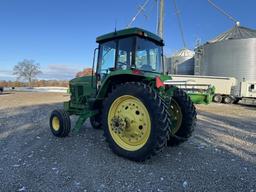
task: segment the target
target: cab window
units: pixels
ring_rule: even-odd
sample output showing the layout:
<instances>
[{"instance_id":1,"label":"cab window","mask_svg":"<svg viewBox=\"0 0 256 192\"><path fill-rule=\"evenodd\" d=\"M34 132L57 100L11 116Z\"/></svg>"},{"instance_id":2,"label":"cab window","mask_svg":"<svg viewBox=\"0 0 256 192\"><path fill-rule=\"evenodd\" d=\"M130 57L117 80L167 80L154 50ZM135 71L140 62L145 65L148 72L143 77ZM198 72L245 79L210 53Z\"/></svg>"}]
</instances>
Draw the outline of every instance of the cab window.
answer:
<instances>
[{"instance_id":1,"label":"cab window","mask_svg":"<svg viewBox=\"0 0 256 192\"><path fill-rule=\"evenodd\" d=\"M110 41L105 43L104 43L100 45L99 62L100 62L98 66L98 71L102 78L104 78L104 76L110 72L111 68L113 68L115 67L116 49L116 42L114 41Z\"/></svg>"},{"instance_id":2,"label":"cab window","mask_svg":"<svg viewBox=\"0 0 256 192\"><path fill-rule=\"evenodd\" d=\"M161 73L163 71L161 57L162 53L162 49L161 46L156 45L154 42L148 41L144 39L140 38L138 38L137 43L136 56L135 60L136 68L140 69L141 70L148 71L157 72Z\"/></svg>"},{"instance_id":3,"label":"cab window","mask_svg":"<svg viewBox=\"0 0 256 192\"><path fill-rule=\"evenodd\" d=\"M130 37L128 38L124 38L119 40L118 43L118 56L116 66L117 69L126 69L130 68L132 61L132 56L134 41L134 37Z\"/></svg>"}]
</instances>

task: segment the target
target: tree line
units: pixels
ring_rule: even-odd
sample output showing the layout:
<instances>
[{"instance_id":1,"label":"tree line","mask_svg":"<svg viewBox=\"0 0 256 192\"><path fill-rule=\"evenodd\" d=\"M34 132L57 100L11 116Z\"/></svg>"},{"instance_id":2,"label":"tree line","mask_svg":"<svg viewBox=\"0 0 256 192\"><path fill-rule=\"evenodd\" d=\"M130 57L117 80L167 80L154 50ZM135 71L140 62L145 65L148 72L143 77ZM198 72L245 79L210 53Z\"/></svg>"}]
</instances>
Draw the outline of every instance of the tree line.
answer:
<instances>
[{"instance_id":1,"label":"tree line","mask_svg":"<svg viewBox=\"0 0 256 192\"><path fill-rule=\"evenodd\" d=\"M14 81L0 81L0 87L46 87L50 86L57 87L68 87L69 81L67 80L34 80L29 83L28 82Z\"/></svg>"},{"instance_id":2,"label":"tree line","mask_svg":"<svg viewBox=\"0 0 256 192\"><path fill-rule=\"evenodd\" d=\"M29 60L25 59L16 65L15 65L13 69L13 75L15 75L17 79L15 80L17 81L0 81L0 87L40 87L51 86L68 87L69 83L68 84L68 80L37 80L36 77L40 74L42 74L42 71L40 69L40 64L35 62L34 60ZM92 69L90 68L85 68L85 69L77 73L76 76L77 77L87 76L92 74Z\"/></svg>"}]
</instances>

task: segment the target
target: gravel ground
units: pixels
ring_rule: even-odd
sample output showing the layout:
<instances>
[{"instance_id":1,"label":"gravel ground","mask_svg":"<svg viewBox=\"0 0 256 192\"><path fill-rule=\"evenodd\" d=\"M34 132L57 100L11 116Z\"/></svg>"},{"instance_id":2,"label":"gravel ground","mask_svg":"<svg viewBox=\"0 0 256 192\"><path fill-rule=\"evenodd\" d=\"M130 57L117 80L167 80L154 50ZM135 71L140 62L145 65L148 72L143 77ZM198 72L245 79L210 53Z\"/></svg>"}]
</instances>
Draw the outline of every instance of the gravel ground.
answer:
<instances>
[{"instance_id":1,"label":"gravel ground","mask_svg":"<svg viewBox=\"0 0 256 192\"><path fill-rule=\"evenodd\" d=\"M188 142L176 147L168 147L159 155L143 163L136 163L117 156L111 152L104 140L102 130L93 130L87 121L79 133L66 138L55 138L49 131L48 121L51 110L62 107L61 102L68 99L67 95L52 93L14 93L0 96L0 191L122 191L243 191L256 192L256 107L237 105L214 104L197 106L198 112L198 124L193 136ZM72 118L73 125L76 118Z\"/></svg>"}]
</instances>

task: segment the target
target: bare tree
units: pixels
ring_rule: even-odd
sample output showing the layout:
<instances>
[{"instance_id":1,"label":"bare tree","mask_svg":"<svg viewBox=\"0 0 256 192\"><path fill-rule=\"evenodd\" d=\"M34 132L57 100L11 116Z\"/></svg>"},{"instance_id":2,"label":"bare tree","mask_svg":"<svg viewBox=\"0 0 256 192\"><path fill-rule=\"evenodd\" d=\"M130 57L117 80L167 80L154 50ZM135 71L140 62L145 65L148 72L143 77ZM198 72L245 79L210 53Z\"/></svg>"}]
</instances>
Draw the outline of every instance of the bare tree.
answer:
<instances>
[{"instance_id":1,"label":"bare tree","mask_svg":"<svg viewBox=\"0 0 256 192\"><path fill-rule=\"evenodd\" d=\"M15 75L16 75L18 80L23 80L28 81L30 87L33 79L35 79L38 74L43 73L40 70L40 64L35 62L34 60L30 60L24 59L23 61L18 63L18 64L14 66L13 73Z\"/></svg>"}]
</instances>

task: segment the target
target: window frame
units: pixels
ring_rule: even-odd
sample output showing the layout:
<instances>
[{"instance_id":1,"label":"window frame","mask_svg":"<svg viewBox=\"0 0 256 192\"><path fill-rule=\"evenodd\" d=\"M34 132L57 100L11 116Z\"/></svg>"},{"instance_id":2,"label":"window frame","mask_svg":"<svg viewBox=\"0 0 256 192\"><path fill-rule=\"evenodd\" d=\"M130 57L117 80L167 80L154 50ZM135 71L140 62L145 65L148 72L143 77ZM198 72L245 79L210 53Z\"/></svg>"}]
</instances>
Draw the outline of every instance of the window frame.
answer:
<instances>
[{"instance_id":1,"label":"window frame","mask_svg":"<svg viewBox=\"0 0 256 192\"><path fill-rule=\"evenodd\" d=\"M163 50L163 45L161 45L157 43L154 41L149 41L149 42L153 43L157 46L158 46L161 51L160 56L161 57L160 60L160 65L161 71L151 71L143 70L141 71L156 73L161 74L159 73L164 73L164 65ZM138 43L139 39L148 40L147 38L139 37L141 36L136 36L136 43L134 55L134 63L133 63L137 70L136 61L136 50L137 52ZM148 54L147 57L149 56Z\"/></svg>"},{"instance_id":2,"label":"window frame","mask_svg":"<svg viewBox=\"0 0 256 192\"><path fill-rule=\"evenodd\" d=\"M99 52L97 60L97 64L96 71L97 76L100 75L100 69L99 71L100 65L100 60L102 63L102 46L105 43L112 41L115 43L115 54L114 69L117 69L117 64L119 56L119 41L127 38L131 38L133 42L132 43L132 51L131 65L126 69L130 69L133 68L137 69L136 62L136 53L139 39L140 39L148 40L149 39L134 35L133 35L131 36L124 36L124 37L111 40L100 43L99 44L98 46ZM161 51L160 55L158 56L162 57L160 59L160 71L149 71L143 70L141 71L156 73L164 73L164 66L163 49L163 45L157 43L157 42L149 40L149 43L150 42L158 46ZM102 64L101 62L101 66Z\"/></svg>"}]
</instances>

